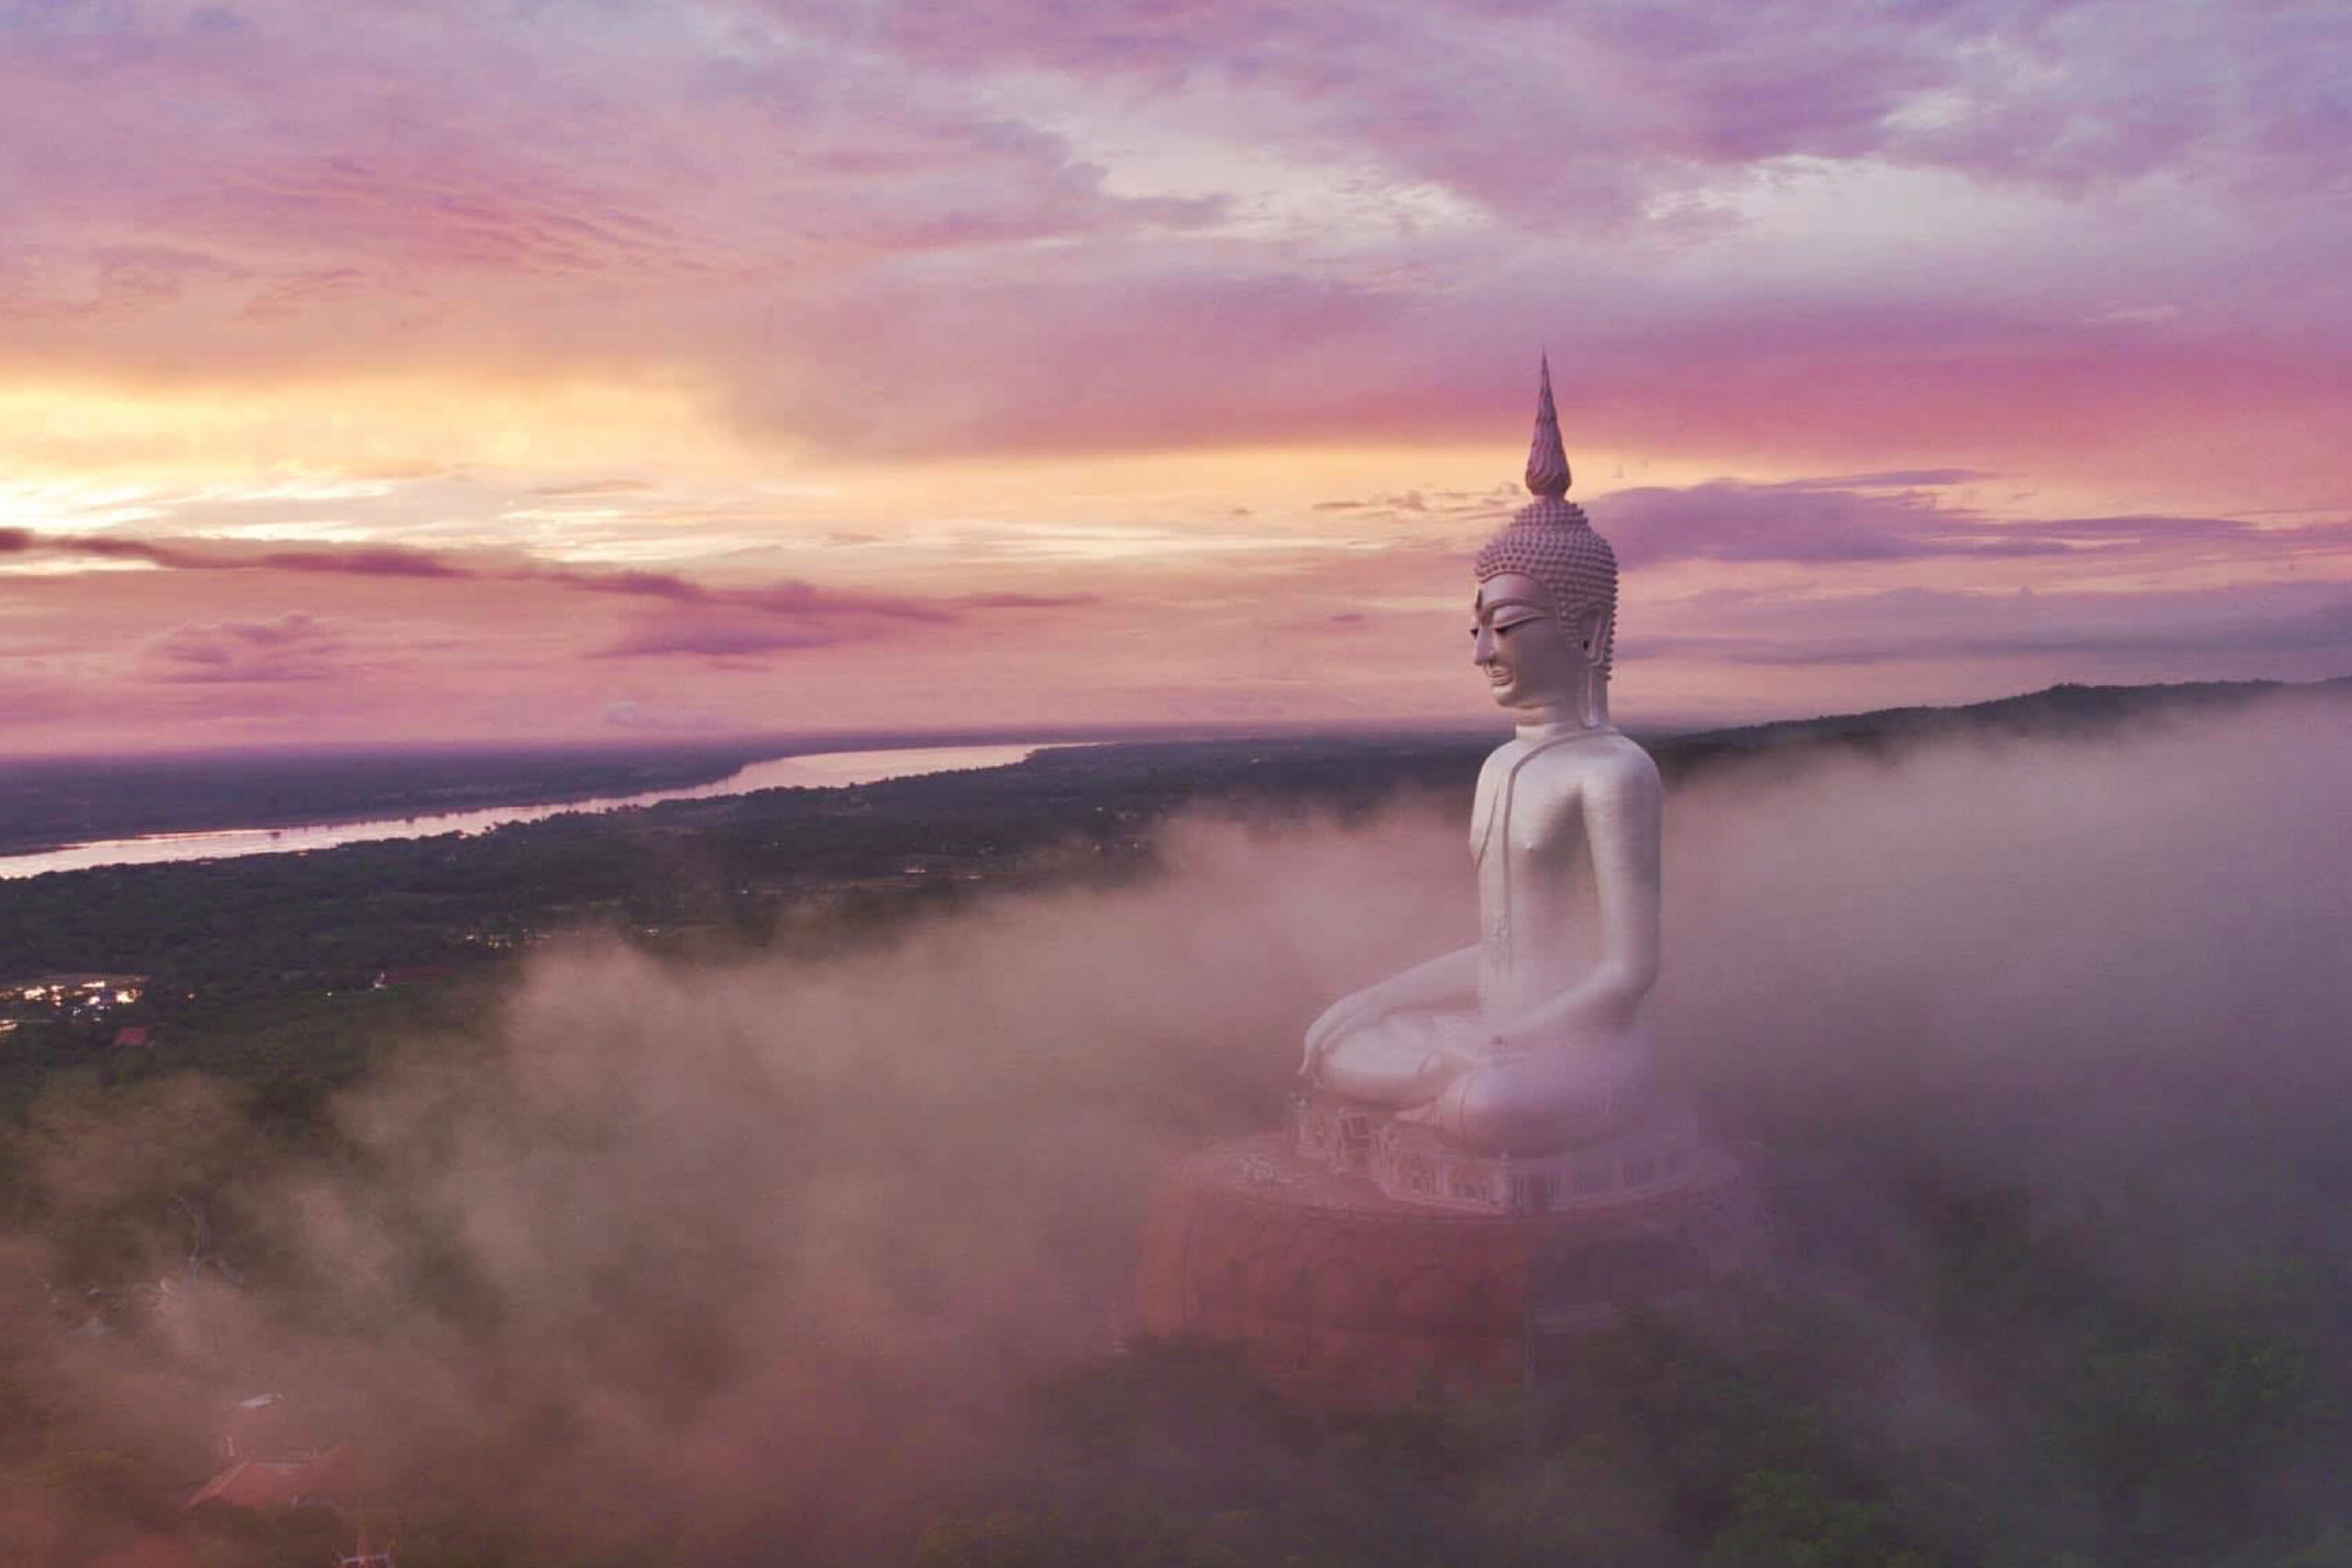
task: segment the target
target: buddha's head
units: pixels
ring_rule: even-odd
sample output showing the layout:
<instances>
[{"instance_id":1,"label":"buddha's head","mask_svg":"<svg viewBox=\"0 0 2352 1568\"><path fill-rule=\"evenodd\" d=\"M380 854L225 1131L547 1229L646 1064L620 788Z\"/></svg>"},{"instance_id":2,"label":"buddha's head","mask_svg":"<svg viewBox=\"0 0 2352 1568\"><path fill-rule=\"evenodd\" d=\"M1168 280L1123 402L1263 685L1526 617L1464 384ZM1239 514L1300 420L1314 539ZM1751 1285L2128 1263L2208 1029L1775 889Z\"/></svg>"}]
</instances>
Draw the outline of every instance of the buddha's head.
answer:
<instances>
[{"instance_id":1,"label":"buddha's head","mask_svg":"<svg viewBox=\"0 0 2352 1568\"><path fill-rule=\"evenodd\" d=\"M1565 500L1571 476L1560 435L1546 361L1543 369L1535 433L1526 473L1527 487L1537 497L1481 547L1475 561L1481 626L1491 634L1481 637L1479 662L1494 681L1504 662L1525 668L1496 686L1497 701L1512 707L1541 705L1556 698L1537 687L1552 685L1551 667L1560 666L1559 680L1591 689L1605 682L1611 669L1616 614L1617 571L1613 550L1589 525L1581 508ZM1528 629L1502 635L1503 620L1525 626L1532 605L1548 613L1549 624L1542 639L1531 639ZM1507 658L1484 656L1490 646ZM1509 651L1501 646L1512 637L1519 640ZM1557 644L1548 651L1535 643Z\"/></svg>"}]
</instances>

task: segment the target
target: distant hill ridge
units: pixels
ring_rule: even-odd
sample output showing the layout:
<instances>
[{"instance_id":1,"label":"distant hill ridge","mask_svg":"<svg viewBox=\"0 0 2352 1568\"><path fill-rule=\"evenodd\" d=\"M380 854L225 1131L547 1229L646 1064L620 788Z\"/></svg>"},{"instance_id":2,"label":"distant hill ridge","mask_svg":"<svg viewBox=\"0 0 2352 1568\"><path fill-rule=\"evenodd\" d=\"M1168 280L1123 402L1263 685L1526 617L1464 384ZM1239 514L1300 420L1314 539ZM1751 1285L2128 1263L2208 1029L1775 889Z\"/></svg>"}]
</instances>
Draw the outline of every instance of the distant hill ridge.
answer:
<instances>
[{"instance_id":1,"label":"distant hill ridge","mask_svg":"<svg viewBox=\"0 0 2352 1568\"><path fill-rule=\"evenodd\" d=\"M266 754L168 759L53 760L0 764L0 854L30 853L96 839L393 817L617 795L713 781L776 750L771 746L737 741L632 752L581 748L508 752ZM1953 707L1912 706L1644 738L1670 773L1797 747L1833 746L1871 750L1952 734L2080 735L2135 720L2218 713L2267 697L2352 698L2352 676L2309 683L2255 681L2131 686L2059 685L2035 693ZM1197 773L1204 788L1229 780L1220 766L1259 753L1314 771L1313 757L1353 759L1345 771L1363 787L1384 776L1434 782L1474 762L1496 739L1487 728L1400 733L1317 731L1287 735L1095 732L1100 748L1040 754L1022 777L1170 766ZM968 774L917 786L925 800L942 789L972 792Z\"/></svg>"},{"instance_id":2,"label":"distant hill ridge","mask_svg":"<svg viewBox=\"0 0 2352 1568\"><path fill-rule=\"evenodd\" d=\"M2323 702L2352 702L2352 675L2312 682L2257 681L2111 685L2062 683L2031 693L1954 706L1906 706L1686 733L1659 740L1657 750L1686 759L1828 743L1869 745L1921 739L1970 731L2030 736L2078 735L2137 721L2171 716L2200 716L2240 708L2269 696L2305 697Z\"/></svg>"}]
</instances>

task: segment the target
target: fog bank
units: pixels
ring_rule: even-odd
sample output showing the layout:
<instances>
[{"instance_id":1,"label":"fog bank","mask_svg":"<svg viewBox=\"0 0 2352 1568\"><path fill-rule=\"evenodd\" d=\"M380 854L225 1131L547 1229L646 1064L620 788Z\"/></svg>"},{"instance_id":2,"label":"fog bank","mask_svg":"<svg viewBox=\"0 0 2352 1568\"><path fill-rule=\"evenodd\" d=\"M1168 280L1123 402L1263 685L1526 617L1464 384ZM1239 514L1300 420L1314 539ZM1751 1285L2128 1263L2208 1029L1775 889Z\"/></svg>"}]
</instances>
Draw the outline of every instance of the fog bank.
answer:
<instances>
[{"instance_id":1,"label":"fog bank","mask_svg":"<svg viewBox=\"0 0 2352 1568\"><path fill-rule=\"evenodd\" d=\"M476 1033L424 1045L342 1107L338 1152L256 1169L239 1164L229 1111L185 1091L48 1127L34 1161L59 1213L97 1213L168 1163L218 1173L213 1200L261 1217L271 1252L234 1281L215 1271L174 1292L144 1333L84 1342L45 1385L85 1412L92 1441L174 1463L226 1397L282 1389L337 1432L366 1434L390 1492L464 1508L542 1542L640 1549L674 1562L891 1561L928 1518L984 1501L1023 1465L1013 1416L1022 1388L1109 1350L1152 1178L1183 1148L1276 1117L1306 1024L1329 998L1476 931L1464 821L1424 802L1355 827L1193 817L1163 830L1158 872L1132 885L995 897L846 956L681 969L597 941L541 955ZM1870 1260L1900 1245L1908 1182L2020 1187L2051 1214L2093 1216L2095 1257L2120 1292L2161 1292L2266 1238L2339 1258L2352 991L2352 725L2344 707L2275 702L2231 718L2086 740L1929 743L1889 760L1821 755L1725 764L1678 789L1668 807L1667 969L1652 1005L1667 1070L1752 1157L1781 1205L1796 1287L1870 1294ZM66 1541L92 1503L19 1471L0 1495L28 1552ZM154 1223L158 1271L176 1244Z\"/></svg>"}]
</instances>

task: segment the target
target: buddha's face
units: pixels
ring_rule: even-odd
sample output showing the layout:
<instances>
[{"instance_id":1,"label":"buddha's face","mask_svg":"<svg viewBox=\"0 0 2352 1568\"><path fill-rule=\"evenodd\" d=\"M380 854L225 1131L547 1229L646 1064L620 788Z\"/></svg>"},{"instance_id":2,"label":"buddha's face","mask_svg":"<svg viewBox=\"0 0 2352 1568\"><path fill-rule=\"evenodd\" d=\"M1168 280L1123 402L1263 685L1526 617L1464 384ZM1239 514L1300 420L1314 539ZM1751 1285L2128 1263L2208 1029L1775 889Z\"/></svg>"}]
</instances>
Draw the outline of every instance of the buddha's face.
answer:
<instances>
[{"instance_id":1,"label":"buddha's face","mask_svg":"<svg viewBox=\"0 0 2352 1568\"><path fill-rule=\"evenodd\" d=\"M1578 700L1591 660L1589 649L1597 641L1600 611L1578 617L1574 633L1564 630L1554 615L1548 592L1534 578L1503 573L1482 582L1474 603L1474 661L1487 676L1497 705L1511 709L1544 709L1570 705Z\"/></svg>"}]
</instances>

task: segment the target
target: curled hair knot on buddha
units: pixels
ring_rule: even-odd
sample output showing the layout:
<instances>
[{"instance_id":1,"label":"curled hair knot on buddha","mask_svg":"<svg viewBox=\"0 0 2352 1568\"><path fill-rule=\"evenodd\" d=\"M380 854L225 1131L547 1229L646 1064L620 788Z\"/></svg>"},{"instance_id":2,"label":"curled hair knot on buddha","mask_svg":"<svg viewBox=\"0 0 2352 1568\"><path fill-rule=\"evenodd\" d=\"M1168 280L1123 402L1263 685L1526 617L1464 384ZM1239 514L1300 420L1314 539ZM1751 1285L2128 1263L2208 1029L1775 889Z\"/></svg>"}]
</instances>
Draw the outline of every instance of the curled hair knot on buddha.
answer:
<instances>
[{"instance_id":1,"label":"curled hair knot on buddha","mask_svg":"<svg viewBox=\"0 0 2352 1568\"><path fill-rule=\"evenodd\" d=\"M1564 499L1572 477L1561 437L1546 358L1543 365L1535 430L1526 471L1527 488L1536 497L1480 548L1473 569L1480 584L1501 575L1523 575L1543 585L1549 596L1556 625L1571 637L1580 637L1579 623L1587 613L1600 611L1599 631L1587 655L1596 669L1606 675L1612 660L1617 602L1617 566L1612 548L1590 525L1581 507Z\"/></svg>"}]
</instances>

